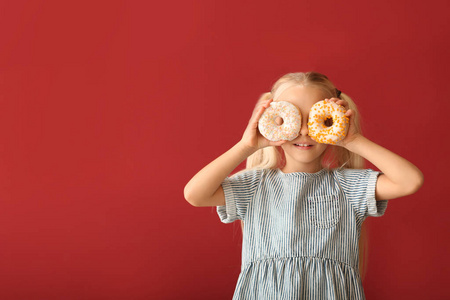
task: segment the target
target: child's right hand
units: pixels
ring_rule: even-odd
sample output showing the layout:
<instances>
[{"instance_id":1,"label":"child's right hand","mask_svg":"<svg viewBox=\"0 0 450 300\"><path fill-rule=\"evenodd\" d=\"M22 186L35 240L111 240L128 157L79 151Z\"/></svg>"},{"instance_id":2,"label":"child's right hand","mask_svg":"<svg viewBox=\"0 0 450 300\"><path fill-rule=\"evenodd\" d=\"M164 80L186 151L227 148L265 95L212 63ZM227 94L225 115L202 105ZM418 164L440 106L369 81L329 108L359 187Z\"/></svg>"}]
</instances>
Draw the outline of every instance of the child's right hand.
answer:
<instances>
[{"instance_id":1,"label":"child's right hand","mask_svg":"<svg viewBox=\"0 0 450 300\"><path fill-rule=\"evenodd\" d=\"M270 94L266 94L261 97L257 104L247 127L241 140L234 146L226 152L210 163L197 173L189 182L185 187L184 194L187 201L194 206L222 206L226 204L224 192L221 184L226 177L247 158L257 150L269 146L278 146L286 142L285 141L273 142L266 139L259 133L258 126L258 122L265 109L269 106L272 101L271 99L267 99Z\"/></svg>"},{"instance_id":2,"label":"child's right hand","mask_svg":"<svg viewBox=\"0 0 450 300\"><path fill-rule=\"evenodd\" d=\"M268 140L263 136L260 133L258 129L258 123L260 118L264 112L270 105L273 99L267 99L267 94L264 94L258 101L256 105L247 127L240 142L254 151L270 146L280 146L287 141L283 141L273 142Z\"/></svg>"}]
</instances>

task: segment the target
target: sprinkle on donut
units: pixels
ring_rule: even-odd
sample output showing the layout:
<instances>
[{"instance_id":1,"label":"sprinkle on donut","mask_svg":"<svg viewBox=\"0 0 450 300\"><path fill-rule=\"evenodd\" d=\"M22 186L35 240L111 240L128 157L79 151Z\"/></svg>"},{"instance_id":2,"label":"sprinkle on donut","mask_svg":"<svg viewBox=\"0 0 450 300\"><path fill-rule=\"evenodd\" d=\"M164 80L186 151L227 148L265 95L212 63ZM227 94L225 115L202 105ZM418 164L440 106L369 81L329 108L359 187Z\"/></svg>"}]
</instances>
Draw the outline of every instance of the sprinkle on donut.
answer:
<instances>
[{"instance_id":1,"label":"sprinkle on donut","mask_svg":"<svg viewBox=\"0 0 450 300\"><path fill-rule=\"evenodd\" d=\"M344 139L347 134L349 123L349 118L345 114L346 111L344 107L339 105L334 102L327 100L323 100L314 104L309 113L308 132L309 136L318 143L329 144L335 144Z\"/></svg>"},{"instance_id":2,"label":"sprinkle on donut","mask_svg":"<svg viewBox=\"0 0 450 300\"><path fill-rule=\"evenodd\" d=\"M264 112L259 121L258 126L260 133L269 140L274 141L288 140L289 141L294 140L298 136L301 125L301 116L297 107L291 103L286 101L281 101L277 102L272 102L268 108ZM283 121L282 125L277 124L277 118L281 118Z\"/></svg>"}]
</instances>

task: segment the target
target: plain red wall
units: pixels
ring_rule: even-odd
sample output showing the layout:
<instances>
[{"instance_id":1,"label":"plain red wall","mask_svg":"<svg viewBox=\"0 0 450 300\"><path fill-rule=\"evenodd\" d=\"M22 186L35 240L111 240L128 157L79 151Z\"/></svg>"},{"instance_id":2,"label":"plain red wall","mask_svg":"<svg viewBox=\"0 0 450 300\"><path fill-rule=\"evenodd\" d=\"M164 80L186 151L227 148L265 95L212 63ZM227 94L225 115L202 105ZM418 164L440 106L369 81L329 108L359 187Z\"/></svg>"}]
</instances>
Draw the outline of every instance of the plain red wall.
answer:
<instances>
[{"instance_id":1,"label":"plain red wall","mask_svg":"<svg viewBox=\"0 0 450 300\"><path fill-rule=\"evenodd\" d=\"M367 299L442 299L450 297L447 283L449 263L447 243L449 200L446 184L448 160L449 61L449 1L416 1L210 1L27 1L0 1L0 299L230 299L239 273L241 237L239 225L221 225L214 208L196 208L189 206L183 197L183 186L199 169L239 140L259 94L268 90L276 79L287 72L315 70L326 74L358 103L363 118L365 135L414 162L425 173L426 183L417 194L390 202L386 216L368 221L370 248L368 274L364 283Z\"/></svg>"}]
</instances>

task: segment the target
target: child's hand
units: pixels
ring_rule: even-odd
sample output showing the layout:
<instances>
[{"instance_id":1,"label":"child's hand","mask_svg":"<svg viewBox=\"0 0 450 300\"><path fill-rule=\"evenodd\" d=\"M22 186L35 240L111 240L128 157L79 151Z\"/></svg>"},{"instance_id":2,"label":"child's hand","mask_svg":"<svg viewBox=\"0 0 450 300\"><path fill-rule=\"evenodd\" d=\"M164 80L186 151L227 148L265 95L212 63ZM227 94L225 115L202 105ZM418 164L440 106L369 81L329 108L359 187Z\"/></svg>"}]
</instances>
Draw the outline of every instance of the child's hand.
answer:
<instances>
[{"instance_id":1,"label":"child's hand","mask_svg":"<svg viewBox=\"0 0 450 300\"><path fill-rule=\"evenodd\" d=\"M336 144L343 147L345 147L350 142L354 140L360 134L356 132L355 126L355 122L356 112L353 110L349 108L349 104L347 101L337 98L332 98L328 101L334 102L339 105L343 106L346 110L345 117L346 115L349 119L349 126L347 134L345 138L341 141Z\"/></svg>"},{"instance_id":2,"label":"child's hand","mask_svg":"<svg viewBox=\"0 0 450 300\"><path fill-rule=\"evenodd\" d=\"M283 141L273 142L268 140L259 133L258 127L258 123L260 118L264 112L270 105L273 99L265 99L264 95L260 99L256 105L247 127L240 142L255 151L268 146L280 146L287 141Z\"/></svg>"}]
</instances>

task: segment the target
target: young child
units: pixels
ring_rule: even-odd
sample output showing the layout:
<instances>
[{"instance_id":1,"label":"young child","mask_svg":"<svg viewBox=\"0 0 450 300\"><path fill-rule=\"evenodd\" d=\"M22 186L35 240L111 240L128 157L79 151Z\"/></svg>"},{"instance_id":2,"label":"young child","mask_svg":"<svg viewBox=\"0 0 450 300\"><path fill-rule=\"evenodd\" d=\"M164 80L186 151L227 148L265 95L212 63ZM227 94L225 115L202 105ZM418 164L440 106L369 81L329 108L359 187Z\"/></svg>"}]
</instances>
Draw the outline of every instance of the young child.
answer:
<instances>
[{"instance_id":1,"label":"young child","mask_svg":"<svg viewBox=\"0 0 450 300\"><path fill-rule=\"evenodd\" d=\"M242 267L233 299L365 299L359 270L359 241L362 223L367 216L380 216L384 214L388 200L415 193L423 184L423 176L419 169L403 158L367 139L361 134L356 107L350 98L337 90L331 81L324 75L315 72L287 74L279 79L274 85L271 93L264 95L257 104L241 140L232 148L198 172L185 187L185 199L194 206L217 206L219 216L223 223L243 220L243 234ZM307 124L309 112L313 104L324 99L329 99L346 108L346 115L351 120L347 137L336 145L319 144L309 137ZM297 106L302 114L302 124L298 137L291 141L270 142L258 132L258 120L272 101L287 101ZM247 169L232 176L227 176L247 158ZM362 168L363 157L378 168L380 172Z\"/></svg>"}]
</instances>

